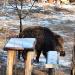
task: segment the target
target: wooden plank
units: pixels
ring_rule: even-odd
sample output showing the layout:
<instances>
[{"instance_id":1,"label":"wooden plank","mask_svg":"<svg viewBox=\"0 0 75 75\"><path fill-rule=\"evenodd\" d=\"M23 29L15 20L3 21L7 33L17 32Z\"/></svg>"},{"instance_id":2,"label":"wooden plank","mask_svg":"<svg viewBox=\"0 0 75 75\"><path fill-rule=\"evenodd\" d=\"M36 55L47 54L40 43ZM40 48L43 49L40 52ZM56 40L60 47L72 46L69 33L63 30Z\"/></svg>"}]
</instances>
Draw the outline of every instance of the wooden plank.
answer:
<instances>
[{"instance_id":1,"label":"wooden plank","mask_svg":"<svg viewBox=\"0 0 75 75\"><path fill-rule=\"evenodd\" d=\"M18 50L24 50L24 48L27 49L31 49L32 48L33 49L35 45L36 39L34 38L11 38L5 46L4 49L6 50L10 49L11 51L11 49Z\"/></svg>"},{"instance_id":2,"label":"wooden plank","mask_svg":"<svg viewBox=\"0 0 75 75\"><path fill-rule=\"evenodd\" d=\"M74 48L72 54L72 75L75 75L75 31L74 33Z\"/></svg>"},{"instance_id":3,"label":"wooden plank","mask_svg":"<svg viewBox=\"0 0 75 75\"><path fill-rule=\"evenodd\" d=\"M33 51L29 51L27 54L27 59L25 63L25 75L31 75L32 71L32 67L34 66L31 65L31 61L33 57L34 53Z\"/></svg>"},{"instance_id":4,"label":"wooden plank","mask_svg":"<svg viewBox=\"0 0 75 75\"><path fill-rule=\"evenodd\" d=\"M75 75L75 69L74 68L70 71L72 71L71 74L71 75Z\"/></svg>"},{"instance_id":5,"label":"wooden plank","mask_svg":"<svg viewBox=\"0 0 75 75\"><path fill-rule=\"evenodd\" d=\"M7 75L12 75L13 73L13 67L16 54L17 53L13 50L8 50L7 63L7 73L6 71Z\"/></svg>"},{"instance_id":6,"label":"wooden plank","mask_svg":"<svg viewBox=\"0 0 75 75\"><path fill-rule=\"evenodd\" d=\"M57 65L49 64L45 64L45 68L55 68L56 66Z\"/></svg>"}]
</instances>

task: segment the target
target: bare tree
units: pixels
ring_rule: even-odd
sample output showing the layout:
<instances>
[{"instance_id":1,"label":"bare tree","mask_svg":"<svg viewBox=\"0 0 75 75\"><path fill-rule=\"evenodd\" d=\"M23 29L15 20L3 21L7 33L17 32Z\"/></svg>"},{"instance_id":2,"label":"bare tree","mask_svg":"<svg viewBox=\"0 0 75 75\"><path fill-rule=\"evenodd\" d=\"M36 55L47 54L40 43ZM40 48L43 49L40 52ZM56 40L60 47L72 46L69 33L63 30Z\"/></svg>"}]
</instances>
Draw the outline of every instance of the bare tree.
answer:
<instances>
[{"instance_id":1,"label":"bare tree","mask_svg":"<svg viewBox=\"0 0 75 75\"><path fill-rule=\"evenodd\" d=\"M25 12L25 14L24 14L23 9L23 5L25 5L23 3L27 1L25 0L14 0L14 2L15 6L11 5L17 12L19 18L20 26L20 32L22 32L22 20L30 13L30 9L31 10L35 2L35 0L33 3L29 10L29 11ZM20 6L20 10L18 7L18 2ZM25 15L23 17L23 14Z\"/></svg>"},{"instance_id":2,"label":"bare tree","mask_svg":"<svg viewBox=\"0 0 75 75\"><path fill-rule=\"evenodd\" d=\"M19 0L15 0L16 8L17 13L20 20L20 32L22 32L22 12L23 4L23 0ZM20 2L21 9L18 8L18 3L17 5L18 1Z\"/></svg>"}]
</instances>

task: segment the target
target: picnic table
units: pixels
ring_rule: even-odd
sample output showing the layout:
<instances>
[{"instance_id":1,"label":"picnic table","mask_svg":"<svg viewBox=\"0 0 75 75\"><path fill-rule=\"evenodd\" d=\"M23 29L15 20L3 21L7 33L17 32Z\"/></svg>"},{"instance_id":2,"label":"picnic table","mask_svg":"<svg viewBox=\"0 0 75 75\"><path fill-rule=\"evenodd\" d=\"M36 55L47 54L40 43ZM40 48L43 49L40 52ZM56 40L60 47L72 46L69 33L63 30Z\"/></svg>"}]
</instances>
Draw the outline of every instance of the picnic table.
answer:
<instances>
[{"instance_id":1,"label":"picnic table","mask_svg":"<svg viewBox=\"0 0 75 75\"><path fill-rule=\"evenodd\" d=\"M7 75L13 75L13 66L15 62L16 52L20 50L28 50L27 57L27 59L25 63L25 75L31 75L32 68L31 61L32 57L33 59L34 52L36 41L36 39L34 38L11 38L6 44L4 48L4 51L5 49L8 53L7 58L7 73L6 71Z\"/></svg>"}]
</instances>

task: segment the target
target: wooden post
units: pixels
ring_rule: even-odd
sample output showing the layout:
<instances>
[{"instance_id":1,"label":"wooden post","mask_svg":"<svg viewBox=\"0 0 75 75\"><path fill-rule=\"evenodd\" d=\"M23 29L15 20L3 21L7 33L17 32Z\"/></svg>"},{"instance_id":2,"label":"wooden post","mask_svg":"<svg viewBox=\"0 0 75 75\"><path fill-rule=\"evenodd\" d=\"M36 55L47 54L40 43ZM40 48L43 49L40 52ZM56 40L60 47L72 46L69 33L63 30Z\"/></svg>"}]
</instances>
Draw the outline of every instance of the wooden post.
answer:
<instances>
[{"instance_id":1,"label":"wooden post","mask_svg":"<svg viewBox=\"0 0 75 75\"><path fill-rule=\"evenodd\" d=\"M48 75L55 75L55 69L53 68L49 68L48 71Z\"/></svg>"},{"instance_id":2,"label":"wooden post","mask_svg":"<svg viewBox=\"0 0 75 75\"><path fill-rule=\"evenodd\" d=\"M73 53L72 60L72 68L71 75L75 75L75 31L74 33L74 47L73 51L72 55Z\"/></svg>"},{"instance_id":3,"label":"wooden post","mask_svg":"<svg viewBox=\"0 0 75 75\"><path fill-rule=\"evenodd\" d=\"M51 4L53 4L54 0L49 0L47 1Z\"/></svg>"},{"instance_id":4,"label":"wooden post","mask_svg":"<svg viewBox=\"0 0 75 75\"><path fill-rule=\"evenodd\" d=\"M12 50L8 50L7 63L7 75L13 75L13 70L14 60L16 55L16 51Z\"/></svg>"},{"instance_id":5,"label":"wooden post","mask_svg":"<svg viewBox=\"0 0 75 75\"><path fill-rule=\"evenodd\" d=\"M28 51L27 56L27 60L24 62L26 63L25 66L25 75L31 75L32 71L32 67L31 62L32 59L34 54L33 55L34 51Z\"/></svg>"},{"instance_id":6,"label":"wooden post","mask_svg":"<svg viewBox=\"0 0 75 75\"><path fill-rule=\"evenodd\" d=\"M71 74L71 75L75 75L75 68L74 68L70 71L72 71Z\"/></svg>"}]
</instances>

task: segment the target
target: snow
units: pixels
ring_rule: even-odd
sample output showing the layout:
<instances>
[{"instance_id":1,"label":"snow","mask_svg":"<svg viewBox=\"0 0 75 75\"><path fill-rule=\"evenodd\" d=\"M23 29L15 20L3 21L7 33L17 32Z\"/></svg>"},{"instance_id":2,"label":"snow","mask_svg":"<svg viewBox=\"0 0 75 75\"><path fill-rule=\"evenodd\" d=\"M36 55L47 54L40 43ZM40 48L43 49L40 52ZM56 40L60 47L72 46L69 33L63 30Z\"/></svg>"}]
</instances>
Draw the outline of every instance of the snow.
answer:
<instances>
[{"instance_id":1,"label":"snow","mask_svg":"<svg viewBox=\"0 0 75 75\"><path fill-rule=\"evenodd\" d=\"M37 22L38 25L43 24L41 25L46 25L46 26L50 25L54 24L52 25L64 24L68 23L75 22L75 16L71 15L72 16L67 16L67 15L63 17L62 18L62 14L59 18L55 18L54 20L49 20L51 21L45 20L44 21L42 20L40 21L35 19L33 20L28 21L27 19L26 21L24 20L22 21L23 25L28 24L29 25L36 24ZM18 25L19 25L19 21L17 20L18 21L14 21L13 24ZM7 18L9 20L11 18L6 17L1 17L0 18L0 19L4 19L5 20ZM14 19L15 17L16 16L11 17ZM12 22L12 18L10 21L11 22Z\"/></svg>"}]
</instances>

